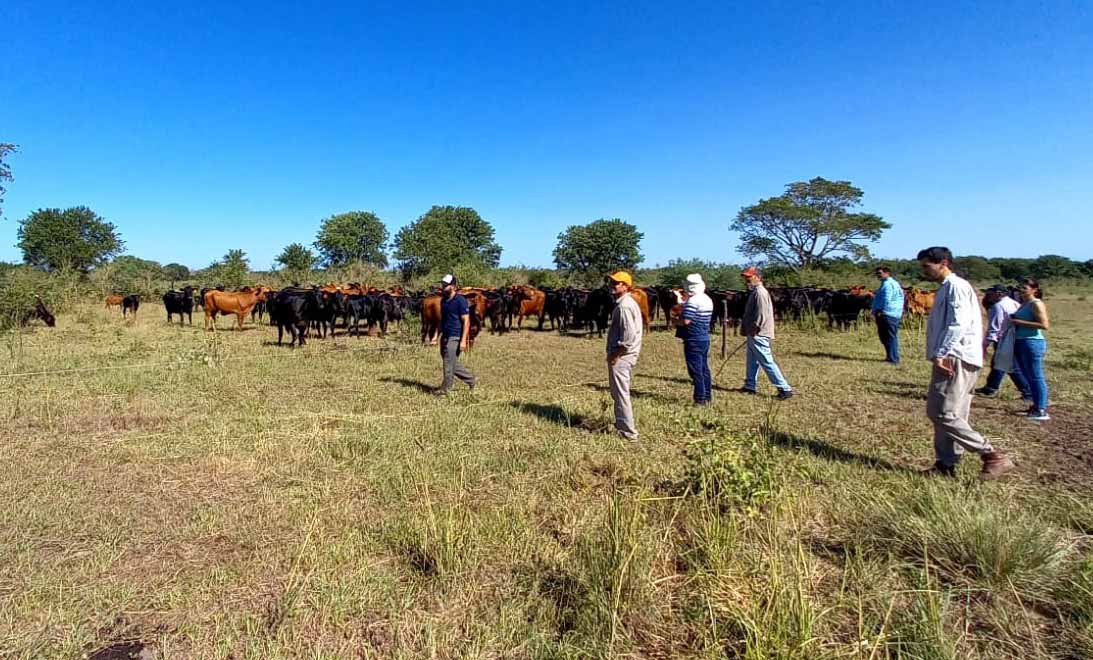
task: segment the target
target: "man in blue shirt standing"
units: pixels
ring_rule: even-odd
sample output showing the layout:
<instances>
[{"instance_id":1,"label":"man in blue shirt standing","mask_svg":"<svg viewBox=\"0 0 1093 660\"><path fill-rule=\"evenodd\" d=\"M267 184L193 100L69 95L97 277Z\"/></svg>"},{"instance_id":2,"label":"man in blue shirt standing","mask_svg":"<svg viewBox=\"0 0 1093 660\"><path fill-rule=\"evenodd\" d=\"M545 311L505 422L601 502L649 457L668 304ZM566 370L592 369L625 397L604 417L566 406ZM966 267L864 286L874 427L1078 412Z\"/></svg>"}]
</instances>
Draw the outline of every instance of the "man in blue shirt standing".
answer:
<instances>
[{"instance_id":1,"label":"man in blue shirt standing","mask_svg":"<svg viewBox=\"0 0 1093 660\"><path fill-rule=\"evenodd\" d=\"M874 273L880 280L881 284L875 293L872 308L880 340L885 349L886 355L885 361L894 364L899 364L900 360L899 345L899 330L904 308L904 293L900 285L891 275L890 269L886 266L878 266Z\"/></svg>"},{"instance_id":2,"label":"man in blue shirt standing","mask_svg":"<svg viewBox=\"0 0 1093 660\"><path fill-rule=\"evenodd\" d=\"M441 332L440 349L443 362L443 382L435 394L442 395L448 393L453 383L453 378L457 378L473 389L476 383L475 377L459 360L459 354L468 349L470 322L470 306L466 298L457 292L457 283L453 274L446 274L441 281L442 288L441 311Z\"/></svg>"}]
</instances>

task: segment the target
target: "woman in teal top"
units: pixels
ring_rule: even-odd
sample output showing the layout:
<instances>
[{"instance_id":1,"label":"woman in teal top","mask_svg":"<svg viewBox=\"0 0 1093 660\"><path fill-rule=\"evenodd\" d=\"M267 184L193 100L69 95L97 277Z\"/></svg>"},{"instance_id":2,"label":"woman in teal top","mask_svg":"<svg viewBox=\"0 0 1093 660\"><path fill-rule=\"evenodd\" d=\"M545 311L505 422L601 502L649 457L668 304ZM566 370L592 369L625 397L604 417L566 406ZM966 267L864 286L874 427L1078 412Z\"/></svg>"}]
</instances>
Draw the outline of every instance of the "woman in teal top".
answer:
<instances>
[{"instance_id":1,"label":"woman in teal top","mask_svg":"<svg viewBox=\"0 0 1093 660\"><path fill-rule=\"evenodd\" d=\"M1043 359L1046 352L1046 340L1042 331L1049 329L1050 322L1046 306L1041 299L1042 294L1038 281L1026 278L1019 283L1018 290L1023 306L1011 315L1010 320L1015 332L1014 359L1029 382L1033 403L1026 414L1028 419L1036 421L1046 421L1050 419L1047 412L1048 400L1048 389L1043 368Z\"/></svg>"}]
</instances>

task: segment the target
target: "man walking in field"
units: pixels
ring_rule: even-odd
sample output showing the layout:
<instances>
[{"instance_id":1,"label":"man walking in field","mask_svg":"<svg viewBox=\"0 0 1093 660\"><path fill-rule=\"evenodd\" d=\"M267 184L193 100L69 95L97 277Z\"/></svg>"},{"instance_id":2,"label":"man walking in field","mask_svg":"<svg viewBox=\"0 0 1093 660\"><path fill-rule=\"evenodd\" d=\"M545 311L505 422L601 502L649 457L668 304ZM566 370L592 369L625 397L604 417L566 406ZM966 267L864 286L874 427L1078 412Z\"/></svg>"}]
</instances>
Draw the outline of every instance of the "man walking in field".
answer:
<instances>
[{"instance_id":1,"label":"man walking in field","mask_svg":"<svg viewBox=\"0 0 1093 660\"><path fill-rule=\"evenodd\" d=\"M946 247L932 247L920 251L917 256L923 274L927 280L941 283L928 318L926 356L933 366L927 398L927 414L934 426L935 465L925 472L931 475L955 477L955 468L965 450L979 454L983 462L980 479L993 479L1012 469L1014 463L969 425L970 408L977 377L983 363L982 326L981 311L977 293L972 285L952 272L952 252Z\"/></svg>"},{"instance_id":2,"label":"man walking in field","mask_svg":"<svg viewBox=\"0 0 1093 660\"><path fill-rule=\"evenodd\" d=\"M693 400L696 406L705 406L710 404L712 392L712 379L708 364L708 354L710 346L710 324L713 312L713 302L705 292L705 283L699 273L687 275L686 282L688 298L683 305L682 318L676 335L684 341L684 354L688 372L693 384Z\"/></svg>"},{"instance_id":3,"label":"man walking in field","mask_svg":"<svg viewBox=\"0 0 1093 660\"><path fill-rule=\"evenodd\" d=\"M899 332L904 306L904 293L899 283L891 275L890 269L886 266L880 266L875 269L875 274L881 281L880 287L876 290L872 306L872 312L875 318L879 337L886 353L886 362L898 365L900 361L899 344Z\"/></svg>"},{"instance_id":4,"label":"man walking in field","mask_svg":"<svg viewBox=\"0 0 1093 660\"><path fill-rule=\"evenodd\" d=\"M475 377L459 360L460 353L468 349L470 322L470 307L466 298L457 292L457 283L453 274L446 274L441 281L442 288L441 311L441 339L439 343L443 366L443 382L435 393L439 395L447 394L452 386L454 378L458 378L473 390L476 383Z\"/></svg>"},{"instance_id":5,"label":"man walking in field","mask_svg":"<svg viewBox=\"0 0 1093 660\"><path fill-rule=\"evenodd\" d=\"M643 331L643 322L639 306L629 293L633 283L630 274L619 270L608 278L608 285L617 302L612 312L607 338L607 359L610 388L614 402L615 424L617 433L625 439L636 441L639 437L634 418L630 395L631 375L640 353Z\"/></svg>"},{"instance_id":6,"label":"man walking in field","mask_svg":"<svg viewBox=\"0 0 1093 660\"><path fill-rule=\"evenodd\" d=\"M746 338L747 345L745 383L739 391L748 394L757 394L757 380L760 367L763 369L771 383L778 389L777 399L790 399L794 392L775 361L771 349L771 343L774 337L774 317L772 301L769 293L763 285L759 270L754 267L749 267L741 273L750 291L741 322L741 329Z\"/></svg>"}]
</instances>

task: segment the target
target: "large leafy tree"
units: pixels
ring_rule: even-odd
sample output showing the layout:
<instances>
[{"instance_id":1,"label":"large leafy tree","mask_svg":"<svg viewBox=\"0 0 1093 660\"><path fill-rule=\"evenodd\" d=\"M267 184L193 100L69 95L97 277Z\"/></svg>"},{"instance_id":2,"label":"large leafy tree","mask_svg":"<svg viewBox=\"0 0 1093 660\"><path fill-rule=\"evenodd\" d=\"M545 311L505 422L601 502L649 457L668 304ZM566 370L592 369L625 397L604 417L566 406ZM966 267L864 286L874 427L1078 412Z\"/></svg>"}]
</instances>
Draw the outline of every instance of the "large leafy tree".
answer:
<instances>
[{"instance_id":1,"label":"large leafy tree","mask_svg":"<svg viewBox=\"0 0 1093 660\"><path fill-rule=\"evenodd\" d=\"M87 207L80 206L63 210L55 208L37 210L21 221L18 233L18 246L22 251L26 263L48 270L72 269L83 272L107 262L111 257L121 252L124 244L112 223L107 222Z\"/></svg>"},{"instance_id":2,"label":"large leafy tree","mask_svg":"<svg viewBox=\"0 0 1093 660\"><path fill-rule=\"evenodd\" d=\"M356 211L334 215L323 221L314 244L325 264L332 267L342 266L355 261L365 262L381 267L386 267L387 261L385 250L389 234L381 219L372 212Z\"/></svg>"},{"instance_id":3,"label":"large leafy tree","mask_svg":"<svg viewBox=\"0 0 1093 660\"><path fill-rule=\"evenodd\" d=\"M553 252L554 262L558 268L587 280L597 280L620 269L631 270L644 259L639 249L643 234L633 225L617 218L597 220L586 225L573 225L558 235L558 242Z\"/></svg>"},{"instance_id":4,"label":"large leafy tree","mask_svg":"<svg viewBox=\"0 0 1093 660\"><path fill-rule=\"evenodd\" d=\"M1029 267L1029 274L1037 279L1058 278L1073 278L1082 276L1081 264L1066 257L1058 255L1042 255L1033 261Z\"/></svg>"},{"instance_id":5,"label":"large leafy tree","mask_svg":"<svg viewBox=\"0 0 1093 660\"><path fill-rule=\"evenodd\" d=\"M6 190L4 184L5 180L9 182L14 180L9 166L6 161L8 155L17 152L17 145L0 142L0 217L4 211L2 207Z\"/></svg>"},{"instance_id":6,"label":"large leafy tree","mask_svg":"<svg viewBox=\"0 0 1093 660\"><path fill-rule=\"evenodd\" d=\"M291 279L298 281L303 281L307 280L312 269L317 264L317 259L314 253L300 243L292 243L284 248L276 258L276 262L282 266Z\"/></svg>"},{"instance_id":7,"label":"large leafy tree","mask_svg":"<svg viewBox=\"0 0 1093 660\"><path fill-rule=\"evenodd\" d=\"M856 259L869 258L867 242L876 241L891 225L875 214L850 212L861 203L863 191L847 181L831 181L818 177L809 181L790 183L782 196L764 199L741 210L729 228L740 234L739 252L748 258L764 258L769 262L798 270L823 266L825 260L847 255Z\"/></svg>"},{"instance_id":8,"label":"large leafy tree","mask_svg":"<svg viewBox=\"0 0 1093 660\"><path fill-rule=\"evenodd\" d=\"M244 285L249 278L249 262L244 251L240 249L232 249L227 252L221 260L211 263L206 272L206 276L212 279L217 284L229 289L237 289Z\"/></svg>"},{"instance_id":9,"label":"large leafy tree","mask_svg":"<svg viewBox=\"0 0 1093 660\"><path fill-rule=\"evenodd\" d=\"M482 265L493 268L499 264L502 248L494 240L494 228L472 208L449 206L435 206L412 223L401 228L394 239L394 255L405 275L410 276L424 274L431 271L453 269L458 265Z\"/></svg>"},{"instance_id":10,"label":"large leafy tree","mask_svg":"<svg viewBox=\"0 0 1093 660\"><path fill-rule=\"evenodd\" d=\"M191 273L189 268L181 263L173 262L163 266L163 272L165 277L173 281L180 280L185 280L189 278Z\"/></svg>"},{"instance_id":11,"label":"large leafy tree","mask_svg":"<svg viewBox=\"0 0 1093 660\"><path fill-rule=\"evenodd\" d=\"M115 258L104 270L111 290L121 293L137 293L148 296L154 293L156 284L163 276L163 268L158 262L144 259L129 255L123 255Z\"/></svg>"}]
</instances>

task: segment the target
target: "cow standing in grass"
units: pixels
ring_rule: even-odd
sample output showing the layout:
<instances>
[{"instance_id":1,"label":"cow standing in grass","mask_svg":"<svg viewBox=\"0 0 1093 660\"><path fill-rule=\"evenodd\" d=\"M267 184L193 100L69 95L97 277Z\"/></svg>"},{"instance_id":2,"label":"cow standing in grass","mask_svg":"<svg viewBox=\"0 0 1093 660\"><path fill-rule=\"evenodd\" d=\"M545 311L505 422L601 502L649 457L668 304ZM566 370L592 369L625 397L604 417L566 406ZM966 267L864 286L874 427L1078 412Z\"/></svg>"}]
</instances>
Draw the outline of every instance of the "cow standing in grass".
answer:
<instances>
[{"instance_id":1,"label":"cow standing in grass","mask_svg":"<svg viewBox=\"0 0 1093 660\"><path fill-rule=\"evenodd\" d=\"M182 325L184 320L182 316L187 315L190 325L192 325L192 316L194 304L193 286L187 286L181 291L171 290L164 294L163 299L164 306L167 314L167 320L169 324L172 322L172 315L177 314L179 318L179 324Z\"/></svg>"},{"instance_id":2,"label":"cow standing in grass","mask_svg":"<svg viewBox=\"0 0 1093 660\"><path fill-rule=\"evenodd\" d=\"M122 305L123 317L127 316L131 311L135 319L135 317L140 305L140 296L135 294L134 294L123 297Z\"/></svg>"},{"instance_id":3,"label":"cow standing in grass","mask_svg":"<svg viewBox=\"0 0 1093 660\"><path fill-rule=\"evenodd\" d=\"M246 314L261 300L265 300L268 292L262 287L255 288L245 287L237 292L226 292L215 290L207 291L204 298L205 330L215 329L215 319L218 314L233 314L237 315L238 329L242 330Z\"/></svg>"}]
</instances>

